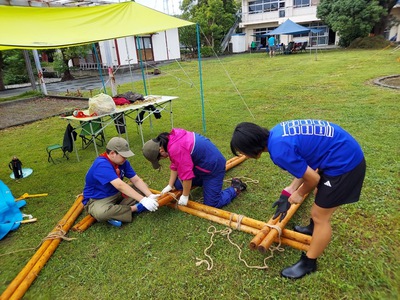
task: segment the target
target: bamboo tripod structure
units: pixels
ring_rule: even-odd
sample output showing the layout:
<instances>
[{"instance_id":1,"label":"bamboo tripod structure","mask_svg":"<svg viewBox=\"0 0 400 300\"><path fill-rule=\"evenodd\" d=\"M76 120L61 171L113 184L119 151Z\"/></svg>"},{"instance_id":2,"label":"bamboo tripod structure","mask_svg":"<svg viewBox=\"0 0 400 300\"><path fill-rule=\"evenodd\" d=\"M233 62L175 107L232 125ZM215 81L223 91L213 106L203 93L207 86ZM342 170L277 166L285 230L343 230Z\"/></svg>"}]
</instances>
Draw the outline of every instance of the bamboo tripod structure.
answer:
<instances>
[{"instance_id":1,"label":"bamboo tripod structure","mask_svg":"<svg viewBox=\"0 0 400 300\"><path fill-rule=\"evenodd\" d=\"M267 223L263 222L223 210L205 205L200 203L189 200L187 206L182 206L171 203L168 206L193 215L239 230L256 236L263 229L268 226ZM288 229L282 229L282 235L278 238L278 233L275 229L271 232L276 232L276 235L271 235L272 241L293 247L294 248L307 252L311 241L311 237ZM269 245L262 253L263 253L272 245ZM250 244L250 248L255 249Z\"/></svg>"},{"instance_id":2,"label":"bamboo tripod structure","mask_svg":"<svg viewBox=\"0 0 400 300\"><path fill-rule=\"evenodd\" d=\"M199 217L210 220L223 225L255 235L248 246L253 250L258 249L261 253L265 253L274 242L278 242L303 251L308 251L311 240L310 236L295 232L284 228L287 223L297 210L301 203L292 205L289 210L286 217L282 222L278 222L279 218L273 219L271 218L267 223L244 217L238 222L239 215L223 210L219 209L195 202L189 201L187 206L179 206L171 203L183 193L180 191L174 191L160 196L158 200L159 206L168 206ZM96 221L92 216L88 215L71 229L82 232L92 225ZM246 156L237 156L230 159L226 162L226 171L246 160ZM278 228L283 233L279 239ZM154 193L160 193L158 190L149 189ZM275 226L280 227L271 231ZM303 200L307 197L306 195Z\"/></svg>"},{"instance_id":3,"label":"bamboo tripod structure","mask_svg":"<svg viewBox=\"0 0 400 300\"><path fill-rule=\"evenodd\" d=\"M192 201L188 201L188 206L181 206L171 203L182 194L182 191L173 191L173 192L160 196L158 200L159 206L168 206L239 230L255 235L249 246L252 249L257 249L263 253L270 247L273 242L279 242L297 249L307 251L312 237L289 230L283 228L297 210L301 203L291 205L286 217L281 222L277 222L278 218L274 220L272 218L266 223L232 213ZM2 294L0 300L17 299L21 299L32 283L55 251L62 239L59 235L45 240L35 254ZM62 231L63 234L67 233L83 210L82 200L83 196L79 195L70 209L49 235ZM91 215L87 215L71 229L82 232L88 228L96 221ZM226 171L246 160L246 156L239 156L231 159L226 162ZM270 224L281 228L282 235L278 238L278 230L271 230ZM158 191L152 190L153 193L159 193Z\"/></svg>"}]
</instances>

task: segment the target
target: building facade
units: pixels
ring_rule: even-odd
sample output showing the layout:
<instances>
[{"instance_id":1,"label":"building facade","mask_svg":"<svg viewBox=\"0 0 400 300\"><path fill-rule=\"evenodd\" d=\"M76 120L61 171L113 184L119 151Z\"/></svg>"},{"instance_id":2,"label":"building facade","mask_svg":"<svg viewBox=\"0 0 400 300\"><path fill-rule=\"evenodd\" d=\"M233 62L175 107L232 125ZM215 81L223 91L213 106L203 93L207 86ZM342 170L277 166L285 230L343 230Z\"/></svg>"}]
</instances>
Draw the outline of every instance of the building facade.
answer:
<instances>
[{"instance_id":1,"label":"building facade","mask_svg":"<svg viewBox=\"0 0 400 300\"><path fill-rule=\"evenodd\" d=\"M339 40L339 36L320 20L317 17L317 10L320 0L242 0L242 20L239 27L246 37L246 43L249 47L255 40L259 46L263 47L267 44L265 34L270 31L276 28L286 20L289 19L294 22L305 27L318 30L318 33L312 33L310 37L307 35L282 35L279 42L287 44L291 41L298 42L308 41L310 46L324 46L337 45ZM395 41L399 41L400 37L399 30L400 26L397 24L390 29L389 38L391 38L397 34ZM392 11L393 15L399 14L400 6L400 0Z\"/></svg>"}]
</instances>

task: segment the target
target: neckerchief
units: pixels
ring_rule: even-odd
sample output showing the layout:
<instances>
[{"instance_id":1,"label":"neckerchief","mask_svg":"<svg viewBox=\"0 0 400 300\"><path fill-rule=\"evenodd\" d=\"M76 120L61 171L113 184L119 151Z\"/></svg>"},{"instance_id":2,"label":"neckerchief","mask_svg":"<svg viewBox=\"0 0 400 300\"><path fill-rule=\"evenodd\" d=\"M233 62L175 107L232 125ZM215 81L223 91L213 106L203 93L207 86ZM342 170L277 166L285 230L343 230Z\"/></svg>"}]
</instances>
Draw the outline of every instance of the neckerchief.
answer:
<instances>
[{"instance_id":1,"label":"neckerchief","mask_svg":"<svg viewBox=\"0 0 400 300\"><path fill-rule=\"evenodd\" d=\"M120 175L121 172L117 164L113 163L108 156L109 155L105 152L101 154L98 156L106 158L110 163L113 167L119 179L120 178L121 180ZM128 196L123 193L120 194L125 198L128 198Z\"/></svg>"}]
</instances>

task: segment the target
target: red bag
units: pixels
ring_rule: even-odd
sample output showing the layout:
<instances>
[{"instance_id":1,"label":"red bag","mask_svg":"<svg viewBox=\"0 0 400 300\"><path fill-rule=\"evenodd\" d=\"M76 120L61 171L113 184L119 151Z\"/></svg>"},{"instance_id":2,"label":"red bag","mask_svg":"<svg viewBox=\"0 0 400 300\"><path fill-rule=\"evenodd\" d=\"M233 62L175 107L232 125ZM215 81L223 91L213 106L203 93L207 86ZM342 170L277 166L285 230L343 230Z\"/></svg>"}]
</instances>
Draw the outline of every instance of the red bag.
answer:
<instances>
[{"instance_id":1,"label":"red bag","mask_svg":"<svg viewBox=\"0 0 400 300\"><path fill-rule=\"evenodd\" d=\"M123 105L130 104L130 101L125 98L121 97L113 97L113 99L116 105Z\"/></svg>"}]
</instances>

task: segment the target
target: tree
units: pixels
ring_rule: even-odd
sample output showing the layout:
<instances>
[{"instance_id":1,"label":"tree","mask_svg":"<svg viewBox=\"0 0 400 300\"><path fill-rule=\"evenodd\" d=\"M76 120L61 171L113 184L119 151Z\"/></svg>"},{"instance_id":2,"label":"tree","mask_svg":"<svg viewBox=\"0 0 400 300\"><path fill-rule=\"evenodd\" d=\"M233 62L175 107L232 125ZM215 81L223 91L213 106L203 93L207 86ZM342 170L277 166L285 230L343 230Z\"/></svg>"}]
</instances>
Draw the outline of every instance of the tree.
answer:
<instances>
[{"instance_id":1,"label":"tree","mask_svg":"<svg viewBox=\"0 0 400 300\"><path fill-rule=\"evenodd\" d=\"M201 45L211 46L215 51L219 51L221 43L224 37L235 22L238 5L235 0L184 0L180 8L183 11L182 18L200 25L201 31ZM181 42L191 47L193 46L195 40L195 32L191 27L193 34L189 34L189 29L182 30L180 36Z\"/></svg>"},{"instance_id":2,"label":"tree","mask_svg":"<svg viewBox=\"0 0 400 300\"><path fill-rule=\"evenodd\" d=\"M0 51L0 91L6 90L5 89L5 85L3 79L3 53L4 52Z\"/></svg>"},{"instance_id":3,"label":"tree","mask_svg":"<svg viewBox=\"0 0 400 300\"><path fill-rule=\"evenodd\" d=\"M338 32L340 35L340 39L339 44L346 47L356 38L368 36L375 25L381 20L382 16L386 15L387 11L381 6L377 0L322 0L317 8L317 16L334 31Z\"/></svg>"},{"instance_id":4,"label":"tree","mask_svg":"<svg viewBox=\"0 0 400 300\"><path fill-rule=\"evenodd\" d=\"M64 74L63 75L60 81L66 81L75 79L71 73L68 64L69 60L74 58L77 57L86 57L86 56L91 50L91 45L82 45L84 46L79 46L64 48L62 49L54 55L54 69L59 72Z\"/></svg>"},{"instance_id":5,"label":"tree","mask_svg":"<svg viewBox=\"0 0 400 300\"><path fill-rule=\"evenodd\" d=\"M383 14L382 14L381 18L374 26L371 32L375 35L383 35L386 29L392 25L391 23L397 23L400 21L398 20L394 20L390 17L390 13L392 9L396 4L398 0L379 0L379 5L383 7L387 13Z\"/></svg>"},{"instance_id":6,"label":"tree","mask_svg":"<svg viewBox=\"0 0 400 300\"><path fill-rule=\"evenodd\" d=\"M5 90L5 86L11 84L17 84L22 83L29 82L29 79L22 50L16 49L11 49L13 50L0 51L0 90Z\"/></svg>"}]
</instances>

